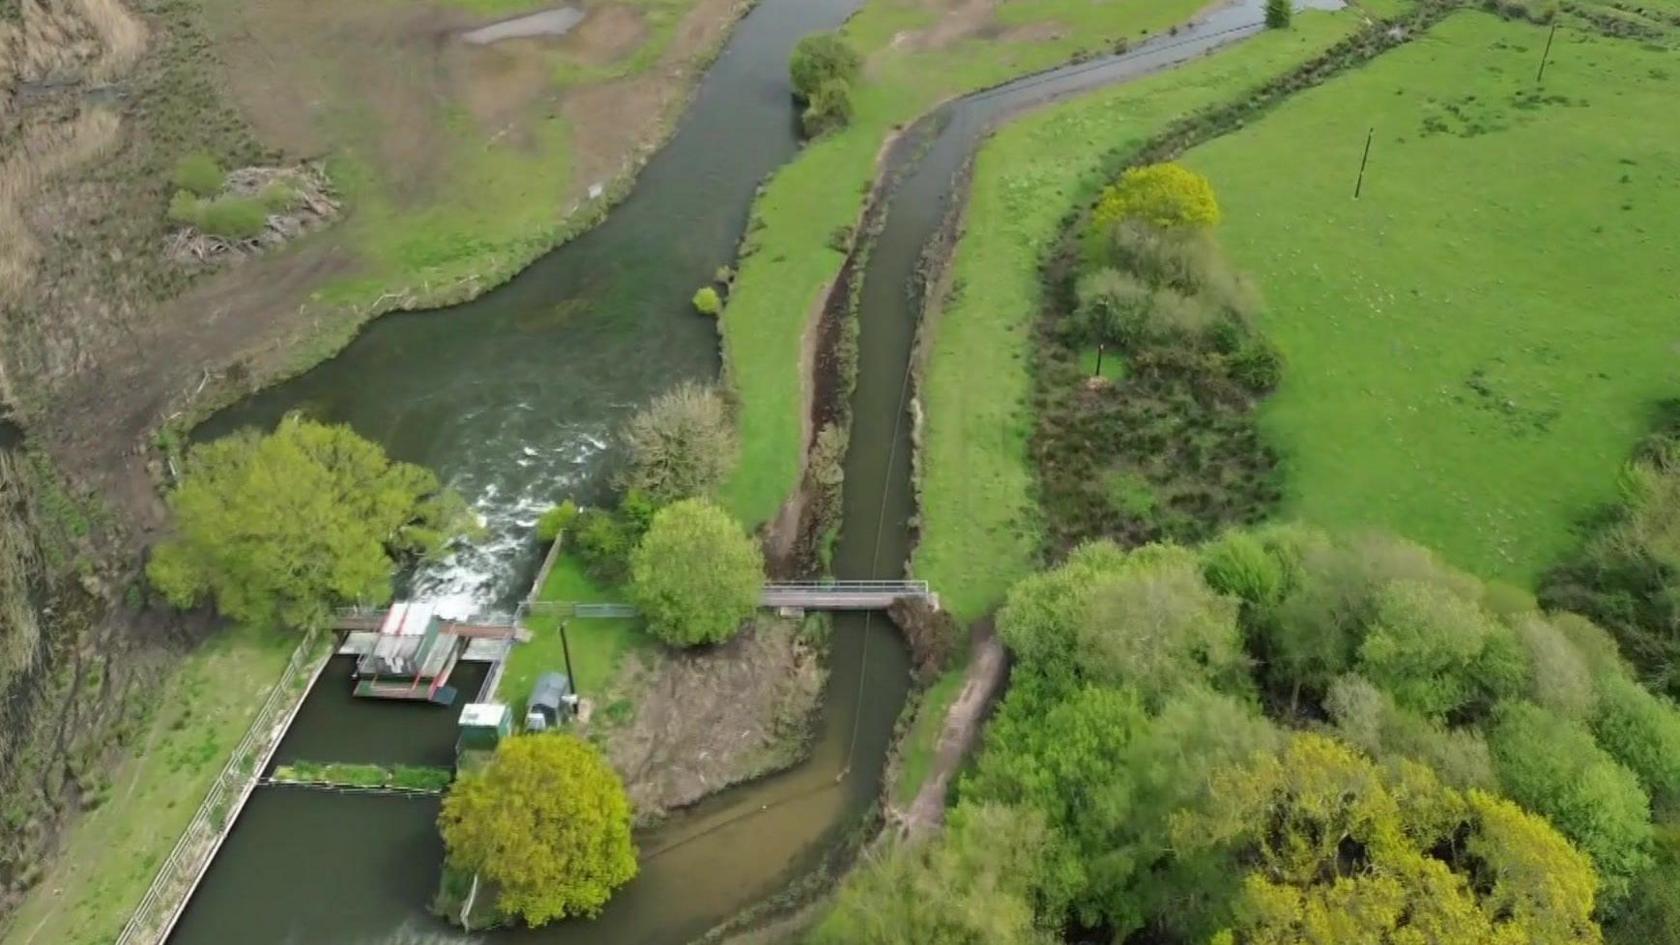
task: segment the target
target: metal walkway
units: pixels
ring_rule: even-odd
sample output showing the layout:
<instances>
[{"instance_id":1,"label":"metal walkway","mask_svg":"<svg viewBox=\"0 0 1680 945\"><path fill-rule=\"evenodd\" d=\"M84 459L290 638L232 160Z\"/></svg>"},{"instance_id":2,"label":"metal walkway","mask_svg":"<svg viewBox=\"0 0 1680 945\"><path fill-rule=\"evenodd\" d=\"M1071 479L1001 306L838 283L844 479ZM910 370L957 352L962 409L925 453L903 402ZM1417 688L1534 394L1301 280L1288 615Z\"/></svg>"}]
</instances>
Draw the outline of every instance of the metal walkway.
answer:
<instances>
[{"instance_id":1,"label":"metal walkway","mask_svg":"<svg viewBox=\"0 0 1680 945\"><path fill-rule=\"evenodd\" d=\"M769 609L787 609L833 611L888 609L898 599L911 598L927 599L937 608L939 600L925 581L813 581L805 582L768 583L764 586L760 606ZM639 614L634 606L622 603L590 603L559 601L543 601L527 604L528 612L564 614L579 619L631 618Z\"/></svg>"}]
</instances>

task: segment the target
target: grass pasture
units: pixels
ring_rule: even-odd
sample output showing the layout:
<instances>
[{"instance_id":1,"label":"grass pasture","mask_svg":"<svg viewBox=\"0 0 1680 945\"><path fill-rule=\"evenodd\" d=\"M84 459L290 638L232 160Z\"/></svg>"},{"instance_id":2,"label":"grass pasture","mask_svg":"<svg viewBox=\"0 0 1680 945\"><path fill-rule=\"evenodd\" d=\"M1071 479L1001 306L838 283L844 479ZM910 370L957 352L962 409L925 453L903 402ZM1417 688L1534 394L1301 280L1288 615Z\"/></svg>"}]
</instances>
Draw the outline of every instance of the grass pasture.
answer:
<instances>
[{"instance_id":1,"label":"grass pasture","mask_svg":"<svg viewBox=\"0 0 1680 945\"><path fill-rule=\"evenodd\" d=\"M875 175L875 159L888 136L942 100L1063 62L1082 52L1104 51L1120 38L1133 38L1186 20L1203 5L1197 0L1081 3L1045 0L1005 5L981 18L965 10L950 10L942 19L931 5L915 0L871 0L848 24L843 33L867 60L854 94L855 115L849 127L814 142L773 177L753 208L754 222L727 309L721 319L728 376L739 397L743 451L738 470L723 492L724 503L749 527L768 520L797 483L801 453L801 339L812 309L838 272L844 257L834 248L836 232L855 224Z\"/></svg>"},{"instance_id":2,"label":"grass pasture","mask_svg":"<svg viewBox=\"0 0 1680 945\"><path fill-rule=\"evenodd\" d=\"M1546 29L1469 11L1455 14L1420 39L1293 99L1258 122L1189 153L1184 162L1212 178L1225 210L1222 239L1237 264L1253 274L1268 297L1263 327L1289 359L1282 386L1262 409L1262 430L1284 457L1285 514L1336 529L1379 527L1418 540L1474 572L1527 584L1574 543L1573 524L1613 495L1618 468L1648 427L1651 404L1674 394L1679 340L1674 220L1680 217L1680 131L1651 117L1672 111L1678 76L1672 45L1605 37L1568 23L1559 30L1543 85L1534 83ZM1367 128L1376 132L1362 197L1351 195Z\"/></svg>"},{"instance_id":3,"label":"grass pasture","mask_svg":"<svg viewBox=\"0 0 1680 945\"><path fill-rule=\"evenodd\" d=\"M616 675L623 656L633 650L657 645L640 628L638 619L568 619L567 633L578 692L598 701ZM538 610L525 619L532 636L530 641L516 646L508 662L499 691L499 698L521 714L538 677L548 671L564 672L566 665L559 630L561 615ZM583 603L624 602L623 593L599 587L584 571L577 557L562 554L554 565L540 594L539 601Z\"/></svg>"}]
</instances>

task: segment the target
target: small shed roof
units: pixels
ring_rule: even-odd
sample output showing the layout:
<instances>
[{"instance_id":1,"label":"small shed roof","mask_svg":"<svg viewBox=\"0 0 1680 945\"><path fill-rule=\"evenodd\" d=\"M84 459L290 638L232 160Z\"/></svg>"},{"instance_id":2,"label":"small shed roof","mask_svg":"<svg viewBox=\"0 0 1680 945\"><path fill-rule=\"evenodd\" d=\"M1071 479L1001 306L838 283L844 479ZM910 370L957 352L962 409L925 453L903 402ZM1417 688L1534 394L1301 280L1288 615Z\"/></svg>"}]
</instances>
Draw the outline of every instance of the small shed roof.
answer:
<instances>
[{"instance_id":1,"label":"small shed roof","mask_svg":"<svg viewBox=\"0 0 1680 945\"><path fill-rule=\"evenodd\" d=\"M469 703L463 708L459 721L460 727L499 727L508 713L508 706L500 703Z\"/></svg>"}]
</instances>

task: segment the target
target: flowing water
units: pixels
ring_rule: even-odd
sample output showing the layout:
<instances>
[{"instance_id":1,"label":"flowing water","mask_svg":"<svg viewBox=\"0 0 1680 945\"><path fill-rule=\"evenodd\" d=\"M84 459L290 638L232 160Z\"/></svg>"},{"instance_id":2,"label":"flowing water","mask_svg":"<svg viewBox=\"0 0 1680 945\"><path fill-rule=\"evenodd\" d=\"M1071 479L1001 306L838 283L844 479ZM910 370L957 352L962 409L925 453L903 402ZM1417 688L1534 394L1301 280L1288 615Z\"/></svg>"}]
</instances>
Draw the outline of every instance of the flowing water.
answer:
<instances>
[{"instance_id":1,"label":"flowing water","mask_svg":"<svg viewBox=\"0 0 1680 945\"><path fill-rule=\"evenodd\" d=\"M838 23L854 0L764 0L741 23L672 142L648 167L634 194L602 227L548 256L501 290L454 310L388 317L374 324L343 355L210 421L205 436L252 424L266 427L291 408L351 424L401 458L430 465L471 499L490 524L491 540L418 580L425 591L457 593L477 604L506 599L531 565L525 535L534 516L559 495L600 496L610 427L628 410L683 377L712 377L718 366L712 325L687 312L687 296L728 256L744 225L754 181L794 152L784 64L798 35ZM878 790L893 725L908 688L907 655L895 632L879 617L848 615L836 620L830 682L810 759L790 771L721 793L639 835L641 875L614 897L600 919L468 936L426 915L441 852L433 824L436 802L264 788L253 797L171 939L172 944L343 945L470 941L678 945L783 886L854 826ZM1071 66L955 101L915 124L892 149L888 162L901 174L862 284L859 374L835 574L848 579L898 576L907 557L913 504L905 385L918 312L914 282L918 258L950 209L956 175L990 126L1024 108L1169 66L1258 31L1259 2L1246 0L1130 52ZM335 669L310 697L280 754L388 760L430 759L450 748L452 711L353 703ZM400 711L435 715L411 728L398 725Z\"/></svg>"}]
</instances>

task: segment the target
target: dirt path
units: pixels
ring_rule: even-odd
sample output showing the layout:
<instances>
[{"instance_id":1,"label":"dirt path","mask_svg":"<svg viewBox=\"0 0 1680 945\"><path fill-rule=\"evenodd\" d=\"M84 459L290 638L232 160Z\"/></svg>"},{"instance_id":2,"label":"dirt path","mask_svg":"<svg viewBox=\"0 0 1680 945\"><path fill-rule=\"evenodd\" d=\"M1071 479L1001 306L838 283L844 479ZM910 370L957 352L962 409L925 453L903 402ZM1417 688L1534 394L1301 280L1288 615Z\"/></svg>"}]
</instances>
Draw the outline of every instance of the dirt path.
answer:
<instances>
[{"instance_id":1,"label":"dirt path","mask_svg":"<svg viewBox=\"0 0 1680 945\"><path fill-rule=\"evenodd\" d=\"M969 661L962 689L948 711L938 744L933 768L903 818L904 832L911 838L924 836L942 826L950 786L964 759L977 743L986 711L1003 687L1009 674L1007 654L989 616L975 625L972 636Z\"/></svg>"}]
</instances>

